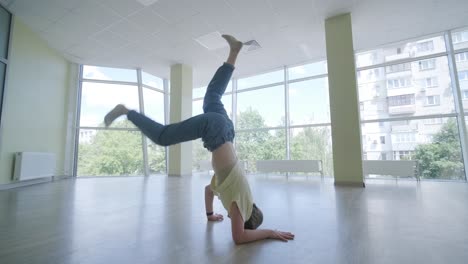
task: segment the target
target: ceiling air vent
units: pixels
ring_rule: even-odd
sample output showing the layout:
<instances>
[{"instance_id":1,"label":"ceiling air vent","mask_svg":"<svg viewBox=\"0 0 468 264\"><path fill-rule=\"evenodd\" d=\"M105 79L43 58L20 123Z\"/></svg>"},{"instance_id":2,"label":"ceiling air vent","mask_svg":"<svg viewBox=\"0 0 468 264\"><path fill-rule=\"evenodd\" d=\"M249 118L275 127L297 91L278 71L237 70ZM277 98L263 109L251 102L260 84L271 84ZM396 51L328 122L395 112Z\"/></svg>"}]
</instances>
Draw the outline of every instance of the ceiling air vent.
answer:
<instances>
[{"instance_id":1,"label":"ceiling air vent","mask_svg":"<svg viewBox=\"0 0 468 264\"><path fill-rule=\"evenodd\" d=\"M252 52L256 50L261 49L261 47L259 43L255 40L249 40L251 41L244 42L244 48L245 52Z\"/></svg>"}]
</instances>

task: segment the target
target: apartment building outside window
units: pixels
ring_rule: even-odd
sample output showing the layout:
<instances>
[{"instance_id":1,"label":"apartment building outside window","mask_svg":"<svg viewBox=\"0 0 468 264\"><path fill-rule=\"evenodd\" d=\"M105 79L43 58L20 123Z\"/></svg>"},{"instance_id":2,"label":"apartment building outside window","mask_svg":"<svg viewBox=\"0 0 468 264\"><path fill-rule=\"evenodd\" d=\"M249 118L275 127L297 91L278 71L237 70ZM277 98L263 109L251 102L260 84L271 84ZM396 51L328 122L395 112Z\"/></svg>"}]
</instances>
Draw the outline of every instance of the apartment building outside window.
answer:
<instances>
[{"instance_id":1,"label":"apartment building outside window","mask_svg":"<svg viewBox=\"0 0 468 264\"><path fill-rule=\"evenodd\" d=\"M417 44L417 51L420 52L425 52L432 51L434 48L434 44L432 40L423 42Z\"/></svg>"},{"instance_id":2,"label":"apartment building outside window","mask_svg":"<svg viewBox=\"0 0 468 264\"><path fill-rule=\"evenodd\" d=\"M398 79L393 79L387 80L387 88L391 89L396 88L402 88L409 87L411 84L411 79L409 78L400 78Z\"/></svg>"},{"instance_id":3,"label":"apartment building outside window","mask_svg":"<svg viewBox=\"0 0 468 264\"><path fill-rule=\"evenodd\" d=\"M419 62L419 69L422 71L426 70L430 70L435 69L435 60L433 59L427 59L429 60L424 60Z\"/></svg>"},{"instance_id":4,"label":"apartment building outside window","mask_svg":"<svg viewBox=\"0 0 468 264\"><path fill-rule=\"evenodd\" d=\"M426 99L426 103L429 107L430 106L440 105L440 97L439 95L435 95L433 96L427 96Z\"/></svg>"},{"instance_id":5,"label":"apartment building outside window","mask_svg":"<svg viewBox=\"0 0 468 264\"><path fill-rule=\"evenodd\" d=\"M428 78L425 78L424 80L424 84L425 88L430 88L437 87L438 85L438 81L437 77L432 77Z\"/></svg>"},{"instance_id":6,"label":"apartment building outside window","mask_svg":"<svg viewBox=\"0 0 468 264\"><path fill-rule=\"evenodd\" d=\"M394 96L388 97L388 102L389 106L398 106L413 105L415 102L414 98L415 100L414 94L406 94L408 95L404 95Z\"/></svg>"}]
</instances>

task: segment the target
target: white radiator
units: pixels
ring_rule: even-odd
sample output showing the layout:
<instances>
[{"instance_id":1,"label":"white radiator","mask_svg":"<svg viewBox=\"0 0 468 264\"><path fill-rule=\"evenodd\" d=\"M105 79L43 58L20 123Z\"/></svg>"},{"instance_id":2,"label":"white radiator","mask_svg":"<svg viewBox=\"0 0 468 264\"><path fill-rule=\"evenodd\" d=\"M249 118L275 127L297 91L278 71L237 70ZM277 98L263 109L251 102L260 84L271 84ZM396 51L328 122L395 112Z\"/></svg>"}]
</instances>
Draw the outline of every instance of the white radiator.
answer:
<instances>
[{"instance_id":1,"label":"white radiator","mask_svg":"<svg viewBox=\"0 0 468 264\"><path fill-rule=\"evenodd\" d=\"M14 179L20 181L54 176L56 168L56 158L54 153L34 152L18 152L15 156Z\"/></svg>"}]
</instances>

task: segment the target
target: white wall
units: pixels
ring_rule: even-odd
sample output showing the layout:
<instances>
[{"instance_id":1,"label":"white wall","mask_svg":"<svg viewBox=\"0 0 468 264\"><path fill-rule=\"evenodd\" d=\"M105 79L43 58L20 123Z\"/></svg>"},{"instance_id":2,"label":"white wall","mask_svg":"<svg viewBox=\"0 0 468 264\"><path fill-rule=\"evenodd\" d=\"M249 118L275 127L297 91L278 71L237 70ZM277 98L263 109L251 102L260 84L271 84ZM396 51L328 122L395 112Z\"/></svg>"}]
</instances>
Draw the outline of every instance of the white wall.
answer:
<instances>
[{"instance_id":1,"label":"white wall","mask_svg":"<svg viewBox=\"0 0 468 264\"><path fill-rule=\"evenodd\" d=\"M46 42L40 38L23 23L14 17L11 47L4 98L4 102L0 132L0 184L10 183L13 171L13 158L15 152L25 151L54 152L57 156L57 175L64 175L65 144L67 129L68 93L70 69L75 67L59 54L47 46Z\"/></svg>"}]
</instances>

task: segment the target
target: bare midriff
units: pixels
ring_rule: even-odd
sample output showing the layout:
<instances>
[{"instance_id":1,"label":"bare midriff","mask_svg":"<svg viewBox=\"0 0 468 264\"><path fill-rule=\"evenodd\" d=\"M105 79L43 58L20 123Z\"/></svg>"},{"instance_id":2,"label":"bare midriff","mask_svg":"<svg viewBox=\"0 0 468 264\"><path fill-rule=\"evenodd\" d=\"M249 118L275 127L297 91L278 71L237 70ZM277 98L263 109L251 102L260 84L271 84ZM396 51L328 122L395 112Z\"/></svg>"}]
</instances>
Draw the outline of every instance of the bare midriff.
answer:
<instances>
[{"instance_id":1,"label":"bare midriff","mask_svg":"<svg viewBox=\"0 0 468 264\"><path fill-rule=\"evenodd\" d=\"M217 178L218 184L221 184L227 177L232 169L236 164L237 160L237 156L233 145L231 142L227 142L222 145L212 152L212 166Z\"/></svg>"}]
</instances>

